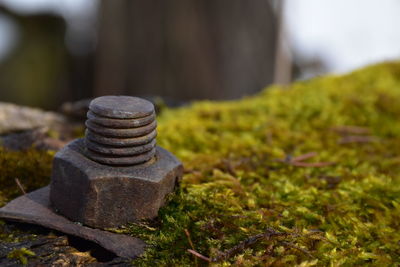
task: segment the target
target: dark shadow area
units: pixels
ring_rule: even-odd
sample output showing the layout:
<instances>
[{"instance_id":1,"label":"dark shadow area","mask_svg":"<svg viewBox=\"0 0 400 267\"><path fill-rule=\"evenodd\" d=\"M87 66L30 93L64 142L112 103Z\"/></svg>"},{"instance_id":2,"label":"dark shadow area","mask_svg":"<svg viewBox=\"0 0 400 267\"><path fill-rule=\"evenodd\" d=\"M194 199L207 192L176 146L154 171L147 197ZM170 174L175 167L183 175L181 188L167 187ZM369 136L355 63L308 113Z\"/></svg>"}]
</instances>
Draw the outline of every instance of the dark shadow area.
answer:
<instances>
[{"instance_id":1,"label":"dark shadow area","mask_svg":"<svg viewBox=\"0 0 400 267\"><path fill-rule=\"evenodd\" d=\"M40 226L29 224L14 222L8 222L3 225L0 225L0 234L4 235L11 234L15 242L2 242L0 249L0 265L5 264L9 252L15 249L26 248L34 252L39 260L46 261L40 263L52 262L50 255L54 254L54 259L59 254L65 254L67 258L73 248L81 252L89 252L91 257L95 258L98 263L106 263L119 265L120 264L128 261L128 260L117 256L113 253L103 248L94 242L88 241L78 237L63 234L57 231L52 230Z\"/></svg>"},{"instance_id":2,"label":"dark shadow area","mask_svg":"<svg viewBox=\"0 0 400 267\"><path fill-rule=\"evenodd\" d=\"M108 262L114 260L117 256L113 253L103 248L97 244L93 242L77 237L73 236L68 236L68 241L69 245L73 247L82 252L85 252L90 251L90 255L95 258L96 258L98 262Z\"/></svg>"}]
</instances>

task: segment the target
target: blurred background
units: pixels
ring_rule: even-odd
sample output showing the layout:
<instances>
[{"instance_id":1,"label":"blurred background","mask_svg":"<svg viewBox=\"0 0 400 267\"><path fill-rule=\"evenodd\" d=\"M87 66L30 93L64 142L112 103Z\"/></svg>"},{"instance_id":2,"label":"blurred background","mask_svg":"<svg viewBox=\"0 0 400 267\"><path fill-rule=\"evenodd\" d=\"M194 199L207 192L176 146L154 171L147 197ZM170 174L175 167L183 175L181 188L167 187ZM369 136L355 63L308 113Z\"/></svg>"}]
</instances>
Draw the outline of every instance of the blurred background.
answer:
<instances>
[{"instance_id":1,"label":"blurred background","mask_svg":"<svg viewBox=\"0 0 400 267\"><path fill-rule=\"evenodd\" d=\"M58 109L62 103L108 94L123 94L162 99L169 105L177 105L199 99L233 99L256 93L266 86L273 83L285 84L298 79L305 79L326 73L343 73L371 63L400 58L400 0L339 0L331 1L309 0L168 0L111 0L0 0L0 101L51 109Z\"/></svg>"}]
</instances>

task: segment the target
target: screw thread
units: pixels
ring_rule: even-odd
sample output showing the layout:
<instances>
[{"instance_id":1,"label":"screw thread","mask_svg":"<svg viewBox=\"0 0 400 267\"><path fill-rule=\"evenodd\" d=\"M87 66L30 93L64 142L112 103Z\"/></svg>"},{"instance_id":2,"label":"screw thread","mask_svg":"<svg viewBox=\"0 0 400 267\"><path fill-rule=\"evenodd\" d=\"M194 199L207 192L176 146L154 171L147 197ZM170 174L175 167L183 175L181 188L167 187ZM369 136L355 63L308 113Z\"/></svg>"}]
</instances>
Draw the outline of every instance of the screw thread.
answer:
<instances>
[{"instance_id":1,"label":"screw thread","mask_svg":"<svg viewBox=\"0 0 400 267\"><path fill-rule=\"evenodd\" d=\"M112 114L107 114L107 116L97 114L90 106L87 114L85 140L87 156L91 159L101 164L118 166L123 165L133 165L145 163L152 159L156 151L156 124L154 108L150 115L143 116L136 118L130 118L112 117Z\"/></svg>"}]
</instances>

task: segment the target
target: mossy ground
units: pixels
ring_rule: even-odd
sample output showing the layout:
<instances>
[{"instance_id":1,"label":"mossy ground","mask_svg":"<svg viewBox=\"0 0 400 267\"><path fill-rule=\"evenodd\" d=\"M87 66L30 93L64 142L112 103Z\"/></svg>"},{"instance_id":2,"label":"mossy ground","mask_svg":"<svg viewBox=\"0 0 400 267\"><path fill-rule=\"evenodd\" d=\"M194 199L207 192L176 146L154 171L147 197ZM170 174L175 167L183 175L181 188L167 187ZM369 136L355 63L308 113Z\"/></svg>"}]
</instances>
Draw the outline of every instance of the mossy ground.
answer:
<instances>
[{"instance_id":1,"label":"mossy ground","mask_svg":"<svg viewBox=\"0 0 400 267\"><path fill-rule=\"evenodd\" d=\"M51 164L54 153L53 151L38 151L33 148L26 151L9 151L2 148L0 143L0 207L13 198L21 194L21 190L16 183L17 178L27 192L41 187L48 184L50 180Z\"/></svg>"},{"instance_id":2,"label":"mossy ground","mask_svg":"<svg viewBox=\"0 0 400 267\"><path fill-rule=\"evenodd\" d=\"M186 171L179 191L170 197L170 203L161 210L158 220L129 225L118 230L143 238L150 246L145 255L134 263L140 266L184 265L207 264L205 260L188 253L191 249L206 257L216 265L236 264L245 266L262 265L285 266L289 265L312 266L397 265L400 261L400 63L386 63L369 67L344 76L330 76L296 83L286 88L272 87L258 95L238 101L220 102L200 102L184 108L164 111L159 118L159 144L171 151L183 161ZM11 160L1 161L0 182L2 186L0 196L7 201L18 188L8 183L18 176L27 184L37 176L47 183L51 155L38 155L13 152ZM29 163L18 163L29 157L35 158ZM9 157L8 153L0 152L0 158Z\"/></svg>"}]
</instances>

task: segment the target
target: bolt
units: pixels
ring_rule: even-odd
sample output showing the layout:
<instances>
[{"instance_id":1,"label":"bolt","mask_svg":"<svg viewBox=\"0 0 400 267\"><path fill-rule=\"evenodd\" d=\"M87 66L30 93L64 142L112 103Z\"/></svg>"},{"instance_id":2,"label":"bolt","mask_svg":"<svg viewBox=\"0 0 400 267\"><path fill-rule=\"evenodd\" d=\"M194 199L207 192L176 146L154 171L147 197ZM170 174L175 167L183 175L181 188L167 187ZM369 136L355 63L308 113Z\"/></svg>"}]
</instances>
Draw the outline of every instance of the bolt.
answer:
<instances>
[{"instance_id":1,"label":"bolt","mask_svg":"<svg viewBox=\"0 0 400 267\"><path fill-rule=\"evenodd\" d=\"M71 220L93 227L102 228L119 226L128 222L157 217L158 209L164 204L166 195L174 190L175 185L182 176L183 168L180 162L169 152L156 145L156 126L154 106L150 102L140 98L125 96L103 96L93 100L90 104L87 116L85 138L75 140L67 145L56 154L53 164L50 198L54 209Z\"/></svg>"},{"instance_id":2,"label":"bolt","mask_svg":"<svg viewBox=\"0 0 400 267\"><path fill-rule=\"evenodd\" d=\"M156 143L155 139L156 135L156 125L154 107L150 102L140 98L120 96L107 96L97 98L90 103L88 117L86 124L87 128L85 138L86 149L87 156L93 160L103 164L112 165L130 165L139 164L151 160L155 154L155 149Z\"/></svg>"}]
</instances>

